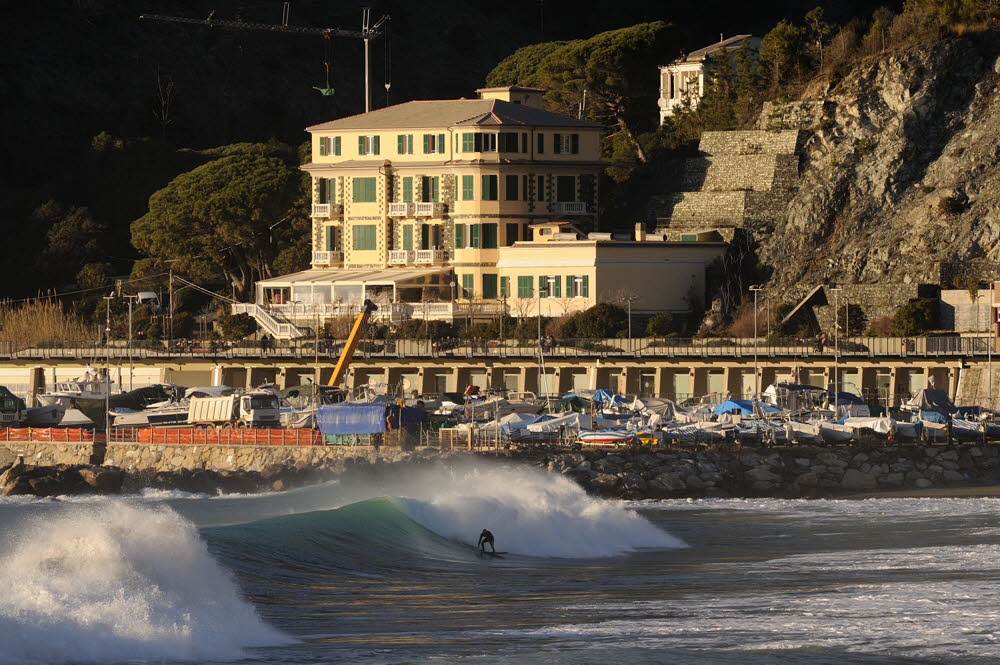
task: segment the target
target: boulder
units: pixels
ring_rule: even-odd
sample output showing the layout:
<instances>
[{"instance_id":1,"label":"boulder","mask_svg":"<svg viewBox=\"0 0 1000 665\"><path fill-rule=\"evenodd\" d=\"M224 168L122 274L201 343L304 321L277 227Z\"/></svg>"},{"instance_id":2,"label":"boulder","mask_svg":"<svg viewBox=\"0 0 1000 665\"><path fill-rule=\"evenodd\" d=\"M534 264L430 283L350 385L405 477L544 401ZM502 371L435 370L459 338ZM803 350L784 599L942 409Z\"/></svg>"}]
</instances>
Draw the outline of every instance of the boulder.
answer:
<instances>
[{"instance_id":1,"label":"boulder","mask_svg":"<svg viewBox=\"0 0 1000 665\"><path fill-rule=\"evenodd\" d=\"M120 492L124 478L124 474L121 469L91 466L87 467L81 467L76 470L85 484L92 489L102 493L116 493Z\"/></svg>"},{"instance_id":2,"label":"boulder","mask_svg":"<svg viewBox=\"0 0 1000 665\"><path fill-rule=\"evenodd\" d=\"M686 485L684 481L681 477L674 473L667 472L657 475L649 484L659 489L669 492L680 492L686 490Z\"/></svg>"},{"instance_id":3,"label":"boulder","mask_svg":"<svg viewBox=\"0 0 1000 665\"><path fill-rule=\"evenodd\" d=\"M795 481L799 486L806 487L818 487L819 480L815 473L808 472L799 475Z\"/></svg>"},{"instance_id":4,"label":"boulder","mask_svg":"<svg viewBox=\"0 0 1000 665\"><path fill-rule=\"evenodd\" d=\"M897 488L902 486L904 481L904 477L902 473L898 472L892 472L879 479L879 486L886 488Z\"/></svg>"},{"instance_id":5,"label":"boulder","mask_svg":"<svg viewBox=\"0 0 1000 665\"><path fill-rule=\"evenodd\" d=\"M781 480L781 477L774 473L773 473L767 466L759 466L750 470L746 473L747 477L756 482L766 482L775 483Z\"/></svg>"},{"instance_id":6,"label":"boulder","mask_svg":"<svg viewBox=\"0 0 1000 665\"><path fill-rule=\"evenodd\" d=\"M875 476L869 473L865 473L859 470L853 469L848 469L841 480L841 487L850 490L873 490L877 488L877 482Z\"/></svg>"},{"instance_id":7,"label":"boulder","mask_svg":"<svg viewBox=\"0 0 1000 665\"><path fill-rule=\"evenodd\" d=\"M621 480L622 489L631 492L644 492L647 488L647 484L640 474L636 473L627 473Z\"/></svg>"},{"instance_id":8,"label":"boulder","mask_svg":"<svg viewBox=\"0 0 1000 665\"><path fill-rule=\"evenodd\" d=\"M933 483L929 480L925 478L919 478L914 481L914 486L920 489L924 489L932 487Z\"/></svg>"},{"instance_id":9,"label":"boulder","mask_svg":"<svg viewBox=\"0 0 1000 665\"><path fill-rule=\"evenodd\" d=\"M613 490L618 486L621 480L618 476L607 473L598 473L590 478L590 487L601 490Z\"/></svg>"},{"instance_id":10,"label":"boulder","mask_svg":"<svg viewBox=\"0 0 1000 665\"><path fill-rule=\"evenodd\" d=\"M591 467L596 471L603 474L616 474L622 471L622 467L621 464L615 461L610 457L594 461Z\"/></svg>"}]
</instances>

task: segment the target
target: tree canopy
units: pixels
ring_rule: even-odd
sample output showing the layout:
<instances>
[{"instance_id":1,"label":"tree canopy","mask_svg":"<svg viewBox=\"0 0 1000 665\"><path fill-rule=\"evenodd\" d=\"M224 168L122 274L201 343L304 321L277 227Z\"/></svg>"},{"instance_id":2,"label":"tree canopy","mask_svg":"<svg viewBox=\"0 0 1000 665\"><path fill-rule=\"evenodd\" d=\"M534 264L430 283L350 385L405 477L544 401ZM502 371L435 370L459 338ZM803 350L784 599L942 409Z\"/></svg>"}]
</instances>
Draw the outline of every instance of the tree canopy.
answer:
<instances>
[{"instance_id":1,"label":"tree canopy","mask_svg":"<svg viewBox=\"0 0 1000 665\"><path fill-rule=\"evenodd\" d=\"M254 281L271 275L271 263L276 253L272 229L277 225L303 213L294 207L305 198L302 179L289 162L262 150L236 150L179 176L149 198L149 212L132 224L132 241L135 247L148 256L175 261L174 267L194 279L210 280L223 274L242 293L246 293Z\"/></svg>"}]
</instances>

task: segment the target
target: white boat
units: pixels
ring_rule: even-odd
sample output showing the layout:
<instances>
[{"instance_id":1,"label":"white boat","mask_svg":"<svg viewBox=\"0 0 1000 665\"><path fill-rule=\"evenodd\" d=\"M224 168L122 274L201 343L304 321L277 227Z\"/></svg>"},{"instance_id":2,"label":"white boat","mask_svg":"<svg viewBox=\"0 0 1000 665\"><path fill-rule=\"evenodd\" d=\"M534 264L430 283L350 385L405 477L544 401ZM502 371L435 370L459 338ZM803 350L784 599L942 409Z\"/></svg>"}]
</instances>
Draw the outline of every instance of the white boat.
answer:
<instances>
[{"instance_id":1,"label":"white boat","mask_svg":"<svg viewBox=\"0 0 1000 665\"><path fill-rule=\"evenodd\" d=\"M631 442L636 438L636 433L618 430L602 430L598 431L584 432L578 435L578 440L584 445L623 445Z\"/></svg>"},{"instance_id":2,"label":"white boat","mask_svg":"<svg viewBox=\"0 0 1000 665\"><path fill-rule=\"evenodd\" d=\"M227 386L203 386L188 388L181 398L172 397L171 399L153 403L141 410L121 408L111 410L113 427L139 427L181 425L187 423L190 401L191 397L217 397L232 394L233 390Z\"/></svg>"},{"instance_id":3,"label":"white boat","mask_svg":"<svg viewBox=\"0 0 1000 665\"><path fill-rule=\"evenodd\" d=\"M64 409L73 408L75 399L79 398L96 399L103 399L108 395L109 391L114 392L114 382L102 376L102 371L94 369L87 369L82 378L65 381L55 382L54 386L52 391L36 395L37 400L41 406L59 405Z\"/></svg>"},{"instance_id":4,"label":"white boat","mask_svg":"<svg viewBox=\"0 0 1000 665\"><path fill-rule=\"evenodd\" d=\"M824 442L831 444L845 443L851 441L855 436L854 428L850 426L833 422L821 422L819 425L821 436Z\"/></svg>"},{"instance_id":5,"label":"white boat","mask_svg":"<svg viewBox=\"0 0 1000 665\"><path fill-rule=\"evenodd\" d=\"M784 428L787 440L796 442L802 444L820 444L823 440L820 423L804 423L796 421L785 421Z\"/></svg>"},{"instance_id":6,"label":"white boat","mask_svg":"<svg viewBox=\"0 0 1000 665\"><path fill-rule=\"evenodd\" d=\"M62 420L67 409L60 404L56 403L37 407L27 408L25 411L25 418L24 425L30 427L52 427L58 425Z\"/></svg>"}]
</instances>

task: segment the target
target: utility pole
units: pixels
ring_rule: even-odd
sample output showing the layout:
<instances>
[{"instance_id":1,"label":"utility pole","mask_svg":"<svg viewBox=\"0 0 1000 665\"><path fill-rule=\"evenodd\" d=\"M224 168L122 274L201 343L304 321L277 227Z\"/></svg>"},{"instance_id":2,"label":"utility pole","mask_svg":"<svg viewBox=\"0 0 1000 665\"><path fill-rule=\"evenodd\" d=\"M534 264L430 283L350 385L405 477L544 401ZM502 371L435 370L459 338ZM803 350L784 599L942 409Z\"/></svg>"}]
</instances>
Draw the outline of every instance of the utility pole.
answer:
<instances>
[{"instance_id":1,"label":"utility pole","mask_svg":"<svg viewBox=\"0 0 1000 665\"><path fill-rule=\"evenodd\" d=\"M128 300L128 331L127 344L129 359L129 391L133 390L133 384L134 370L132 344L133 344L133 303L138 301L139 295L127 295L122 296Z\"/></svg>"},{"instance_id":2,"label":"utility pole","mask_svg":"<svg viewBox=\"0 0 1000 665\"><path fill-rule=\"evenodd\" d=\"M759 285L753 285L748 288L753 292L754 300L754 400L760 400L760 375L758 363L758 313L758 293L764 289Z\"/></svg>"},{"instance_id":3,"label":"utility pole","mask_svg":"<svg viewBox=\"0 0 1000 665\"><path fill-rule=\"evenodd\" d=\"M839 417L839 356L839 299L842 289L840 286L829 289L835 293L835 315L834 338L835 348L834 389L834 404L835 408L834 417Z\"/></svg>"}]
</instances>

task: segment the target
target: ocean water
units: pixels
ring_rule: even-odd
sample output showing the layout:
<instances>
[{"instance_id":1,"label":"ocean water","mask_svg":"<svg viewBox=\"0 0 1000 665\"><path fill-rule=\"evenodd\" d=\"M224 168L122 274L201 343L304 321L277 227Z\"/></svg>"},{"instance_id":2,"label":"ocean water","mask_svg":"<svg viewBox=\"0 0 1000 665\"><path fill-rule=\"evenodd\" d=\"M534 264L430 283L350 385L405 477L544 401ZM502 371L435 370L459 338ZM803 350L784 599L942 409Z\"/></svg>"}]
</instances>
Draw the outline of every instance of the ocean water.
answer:
<instances>
[{"instance_id":1,"label":"ocean water","mask_svg":"<svg viewBox=\"0 0 1000 665\"><path fill-rule=\"evenodd\" d=\"M80 497L69 500L0 498L0 663L483 663L698 663L1000 663L1000 499L886 499L855 501L722 500L622 502L593 499L561 476L483 464L450 471L429 468L263 495L216 497L162 491L121 498ZM504 558L481 557L473 546L482 527L493 531Z\"/></svg>"}]
</instances>

